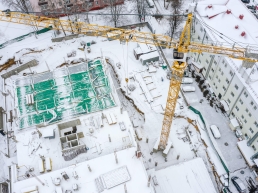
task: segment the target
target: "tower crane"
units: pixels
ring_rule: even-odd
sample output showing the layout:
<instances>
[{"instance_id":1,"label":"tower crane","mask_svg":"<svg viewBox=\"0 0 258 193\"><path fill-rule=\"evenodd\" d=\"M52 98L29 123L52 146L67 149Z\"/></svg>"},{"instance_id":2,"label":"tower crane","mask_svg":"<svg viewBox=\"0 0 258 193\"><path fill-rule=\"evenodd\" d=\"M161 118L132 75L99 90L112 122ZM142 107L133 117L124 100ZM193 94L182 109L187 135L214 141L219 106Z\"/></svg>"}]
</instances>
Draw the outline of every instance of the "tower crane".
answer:
<instances>
[{"instance_id":1,"label":"tower crane","mask_svg":"<svg viewBox=\"0 0 258 193\"><path fill-rule=\"evenodd\" d=\"M191 41L191 28L193 17L193 13L188 13L186 23L178 41L165 35L154 34L149 32L140 32L136 30L132 30L109 27L110 26L101 26L94 24L88 24L78 21L76 22L68 20L61 20L56 18L40 17L35 15L16 12L6 12L0 11L0 21L10 22L34 26L41 27L51 27L56 30L63 30L80 34L84 34L88 36L96 36L107 37L119 40L122 42L135 42L147 44L150 44L164 48L170 48L174 49L173 54L174 61L171 67L171 77L169 89L161 132L159 140L158 150L164 150L167 145L177 100L183 75L187 65L186 60L186 56L188 52L200 53L204 52L214 54L227 56L231 58L242 60L248 63L253 63L258 62L258 50L251 48L247 49L240 46L232 45L232 47L225 47L214 45L207 45L200 43Z\"/></svg>"}]
</instances>

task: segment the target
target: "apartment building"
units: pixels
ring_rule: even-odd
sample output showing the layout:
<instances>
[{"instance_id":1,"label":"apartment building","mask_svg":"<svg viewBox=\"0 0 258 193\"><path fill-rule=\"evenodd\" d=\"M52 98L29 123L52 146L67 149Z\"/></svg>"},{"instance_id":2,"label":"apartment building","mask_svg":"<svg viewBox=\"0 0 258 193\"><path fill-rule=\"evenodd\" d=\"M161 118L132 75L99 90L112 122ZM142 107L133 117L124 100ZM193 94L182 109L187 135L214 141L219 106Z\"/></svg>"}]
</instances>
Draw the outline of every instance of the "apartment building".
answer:
<instances>
[{"instance_id":1,"label":"apartment building","mask_svg":"<svg viewBox=\"0 0 258 193\"><path fill-rule=\"evenodd\" d=\"M88 11L101 9L108 6L112 3L113 4L123 4L125 0L29 0L32 10L36 12L41 12L45 15L55 16L54 17L67 15L67 14L76 12L78 13ZM57 12L60 14L49 14L52 12Z\"/></svg>"},{"instance_id":2,"label":"apartment building","mask_svg":"<svg viewBox=\"0 0 258 193\"><path fill-rule=\"evenodd\" d=\"M227 113L230 119L237 118L238 121L243 134L247 141L247 145L253 148L254 152L253 158L258 156L258 71L258 65L254 64L251 68L242 67L243 61L229 58L227 57L205 53L190 53L191 56L196 63L202 67L202 73L217 97L227 103L229 110ZM218 42L224 42L225 46L227 41L223 34L237 42L243 42L243 46L256 44L258 48L258 40L254 32L252 25L258 25L258 20L254 17L240 0L236 2L231 0L215 5L205 4L205 1L198 3L196 7L197 12L192 31L192 41L201 42L205 44L211 44L223 45ZM223 33L218 35L217 31L222 32Z\"/></svg>"}]
</instances>

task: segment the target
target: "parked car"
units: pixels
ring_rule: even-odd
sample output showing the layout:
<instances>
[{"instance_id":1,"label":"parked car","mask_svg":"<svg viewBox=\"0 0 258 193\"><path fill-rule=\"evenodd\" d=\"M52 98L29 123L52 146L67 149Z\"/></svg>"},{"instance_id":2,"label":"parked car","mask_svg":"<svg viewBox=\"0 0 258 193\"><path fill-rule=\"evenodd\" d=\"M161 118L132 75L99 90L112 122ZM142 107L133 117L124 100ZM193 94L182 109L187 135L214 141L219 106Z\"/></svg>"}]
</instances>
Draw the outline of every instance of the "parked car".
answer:
<instances>
[{"instance_id":1,"label":"parked car","mask_svg":"<svg viewBox=\"0 0 258 193\"><path fill-rule=\"evenodd\" d=\"M240 0L244 3L249 4L250 2L250 0Z\"/></svg>"},{"instance_id":2,"label":"parked car","mask_svg":"<svg viewBox=\"0 0 258 193\"><path fill-rule=\"evenodd\" d=\"M192 84L193 83L193 79L191 78L182 78L182 82L180 83L185 84Z\"/></svg>"},{"instance_id":3,"label":"parked car","mask_svg":"<svg viewBox=\"0 0 258 193\"><path fill-rule=\"evenodd\" d=\"M238 129L236 129L235 132L236 137L238 138L242 138L243 136L242 132Z\"/></svg>"},{"instance_id":4,"label":"parked car","mask_svg":"<svg viewBox=\"0 0 258 193\"><path fill-rule=\"evenodd\" d=\"M252 9L255 10L256 8L256 6L252 5L248 5L246 6L248 9Z\"/></svg>"},{"instance_id":5,"label":"parked car","mask_svg":"<svg viewBox=\"0 0 258 193\"><path fill-rule=\"evenodd\" d=\"M195 87L193 86L185 86L183 87L182 88L183 92L194 92L195 91Z\"/></svg>"},{"instance_id":6,"label":"parked car","mask_svg":"<svg viewBox=\"0 0 258 193\"><path fill-rule=\"evenodd\" d=\"M217 139L221 138L221 135L219 129L216 125L212 125L211 124L210 129L215 139Z\"/></svg>"},{"instance_id":7,"label":"parked car","mask_svg":"<svg viewBox=\"0 0 258 193\"><path fill-rule=\"evenodd\" d=\"M240 180L241 179L236 176L233 176L231 179L232 182L238 191L240 193L246 193L247 189L243 182Z\"/></svg>"}]
</instances>

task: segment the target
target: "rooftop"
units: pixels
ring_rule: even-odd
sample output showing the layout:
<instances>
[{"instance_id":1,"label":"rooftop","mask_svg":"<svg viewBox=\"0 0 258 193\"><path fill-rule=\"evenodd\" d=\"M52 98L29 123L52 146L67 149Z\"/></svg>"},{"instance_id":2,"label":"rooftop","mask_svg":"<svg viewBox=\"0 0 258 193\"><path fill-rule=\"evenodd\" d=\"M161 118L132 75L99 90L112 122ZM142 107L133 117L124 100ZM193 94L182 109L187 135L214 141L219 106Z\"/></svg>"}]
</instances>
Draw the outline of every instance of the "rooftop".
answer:
<instances>
[{"instance_id":1,"label":"rooftop","mask_svg":"<svg viewBox=\"0 0 258 193\"><path fill-rule=\"evenodd\" d=\"M73 184L77 184L79 188L76 192L80 193L91 192L102 192L97 190L101 189L105 192L114 193L119 193L124 192L124 183L126 183L126 188L128 192L135 192L148 193L152 192L151 187L147 186L148 179L147 174L141 160L136 157L135 154L136 148L130 148L117 152L116 153L118 163L116 163L115 155L111 154L81 163L72 164L65 168L41 175L36 178L32 177L28 179L14 183L12 188L14 193L15 192L19 193L21 189L30 187L37 186L39 193L53 192L57 187L61 187L63 191L68 190L72 190ZM57 178L61 178L61 182L59 186L55 186L54 182ZM69 178L68 180L63 179L61 173L65 172ZM73 177L73 173L75 170L78 176L77 179ZM88 167L90 167L90 172Z\"/></svg>"},{"instance_id":2,"label":"rooftop","mask_svg":"<svg viewBox=\"0 0 258 193\"><path fill-rule=\"evenodd\" d=\"M103 119L103 126L101 126L102 113L91 113L90 115L84 115L74 121L81 124L76 125L77 130L74 134L71 124L71 121L67 122L63 122L58 125L56 124L43 128L39 128L39 132L42 133L42 137L39 137L39 134L36 129L24 130L16 134L16 139L18 140L17 147L17 157L18 165L20 168L17 173L17 180L22 180L28 168L33 167L35 175L40 175L40 170L38 164L41 159L40 156L49 157L52 161L52 170L54 171L65 167L109 154L113 154L114 151L119 151L131 147L136 146L133 136L134 132L127 112L125 111L121 114L120 107L116 107L109 110L105 110L103 114L107 117ZM117 123L109 125L108 118L107 118L111 112L114 116ZM74 155L74 148L81 149L86 148L87 150ZM55 133L54 138L44 138L45 135L51 136L49 130ZM122 130L119 123L123 122L126 130ZM62 125L68 125L67 128L60 129ZM93 125L97 123L97 126ZM110 136L111 143L109 140Z\"/></svg>"},{"instance_id":3,"label":"rooftop","mask_svg":"<svg viewBox=\"0 0 258 193\"><path fill-rule=\"evenodd\" d=\"M155 180L154 180L155 189L157 193L165 193L178 192L197 193L195 192L202 193L216 193L216 191L210 177L202 158L197 158L186 162L182 162L176 165L171 166L164 169L159 170L150 172Z\"/></svg>"}]
</instances>

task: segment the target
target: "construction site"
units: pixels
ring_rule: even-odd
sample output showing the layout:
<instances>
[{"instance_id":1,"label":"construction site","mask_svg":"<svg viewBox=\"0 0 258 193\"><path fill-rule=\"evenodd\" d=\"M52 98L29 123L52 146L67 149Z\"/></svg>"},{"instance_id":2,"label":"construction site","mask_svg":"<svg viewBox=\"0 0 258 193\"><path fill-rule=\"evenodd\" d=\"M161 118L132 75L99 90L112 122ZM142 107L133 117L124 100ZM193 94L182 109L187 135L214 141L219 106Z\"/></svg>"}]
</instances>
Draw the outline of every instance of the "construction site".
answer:
<instances>
[{"instance_id":1,"label":"construction site","mask_svg":"<svg viewBox=\"0 0 258 193\"><path fill-rule=\"evenodd\" d=\"M110 5L101 4L101 10L88 12L87 19L84 13L68 12L62 13L56 12L57 17L51 12L47 14L36 11L45 6L40 0L33 12L12 11L10 5L0 1L0 26L4 26L0 31L0 117L0 163L2 167L0 174L0 193L43 193L48 192L59 193L86 192L99 193L103 192L118 193L238 193L254 193L258 191L258 154L254 143L258 134L252 124L256 124L256 100L252 98L245 104L252 105L240 111L243 120L237 115L241 101L249 95L255 98L256 89L250 84L256 84L256 65L258 61L258 41L252 27L258 20L246 10L243 17L237 16L240 10L247 9L243 1L223 0L215 3L210 0L184 2L180 14L170 11L176 4L166 2L167 8L162 6L159 0L149 1L145 4L153 10L144 14L144 21L137 22L138 16L133 10L134 3L125 1L115 6L127 6L119 27L106 24L108 18L115 15L108 12ZM223 22L223 18L246 32L240 38L229 30L220 33L216 23ZM183 17L178 36L171 37L166 28L173 17ZM227 87L217 85L224 80ZM241 21L246 17L249 22ZM225 93L221 94L220 86ZM235 8L228 9L234 4Z\"/></svg>"}]
</instances>

